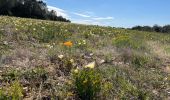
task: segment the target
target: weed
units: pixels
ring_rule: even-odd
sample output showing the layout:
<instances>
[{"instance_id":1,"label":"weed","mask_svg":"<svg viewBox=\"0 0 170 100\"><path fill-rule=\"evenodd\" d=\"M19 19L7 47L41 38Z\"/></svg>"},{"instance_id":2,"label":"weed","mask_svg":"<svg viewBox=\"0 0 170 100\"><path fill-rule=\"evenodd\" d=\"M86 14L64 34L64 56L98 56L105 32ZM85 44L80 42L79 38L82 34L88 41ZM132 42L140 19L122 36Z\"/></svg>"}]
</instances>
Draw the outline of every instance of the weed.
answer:
<instances>
[{"instance_id":1,"label":"weed","mask_svg":"<svg viewBox=\"0 0 170 100\"><path fill-rule=\"evenodd\" d=\"M10 83L12 81L16 80L21 76L21 72L17 70L11 69L13 70L10 70L3 74L2 75L3 80Z\"/></svg>"},{"instance_id":2,"label":"weed","mask_svg":"<svg viewBox=\"0 0 170 100\"><path fill-rule=\"evenodd\" d=\"M43 81L47 80L48 76L47 78L48 74L45 70L44 68L38 67L36 68L35 68L31 70L29 70L23 73L22 77L23 77L29 81L32 82L38 82L36 81L41 82L39 81L45 82Z\"/></svg>"},{"instance_id":3,"label":"weed","mask_svg":"<svg viewBox=\"0 0 170 100\"><path fill-rule=\"evenodd\" d=\"M133 57L131 63L133 65L138 68L139 67L145 67L143 66L147 65L148 61L149 63L149 58L147 56L139 55L133 55Z\"/></svg>"},{"instance_id":4,"label":"weed","mask_svg":"<svg viewBox=\"0 0 170 100\"><path fill-rule=\"evenodd\" d=\"M7 95L6 95L4 90L2 89L0 89L0 100L7 100L8 99Z\"/></svg>"},{"instance_id":5,"label":"weed","mask_svg":"<svg viewBox=\"0 0 170 100\"><path fill-rule=\"evenodd\" d=\"M98 92L99 93L101 89L101 83L102 79L100 73L97 71L93 69L82 69L84 70L79 70L78 73L76 71L73 75L74 82L76 89L77 92L79 96L82 100L94 100L96 97Z\"/></svg>"},{"instance_id":6,"label":"weed","mask_svg":"<svg viewBox=\"0 0 170 100\"><path fill-rule=\"evenodd\" d=\"M170 47L168 46L164 48L166 53L170 53Z\"/></svg>"},{"instance_id":7,"label":"weed","mask_svg":"<svg viewBox=\"0 0 170 100\"><path fill-rule=\"evenodd\" d=\"M120 35L116 37L113 39L113 45L114 45L119 48L130 48L138 50L142 50L146 48L145 47L143 44L143 41L139 40L134 40L136 39L129 37L131 36L125 35Z\"/></svg>"},{"instance_id":8,"label":"weed","mask_svg":"<svg viewBox=\"0 0 170 100\"><path fill-rule=\"evenodd\" d=\"M3 89L0 89L0 100L21 100L23 97L23 88L19 82L20 81L16 80L12 82L11 86L7 88L8 87L4 87Z\"/></svg>"},{"instance_id":9,"label":"weed","mask_svg":"<svg viewBox=\"0 0 170 100\"><path fill-rule=\"evenodd\" d=\"M18 81L14 81L9 89L8 94L10 98L11 96L12 100L20 100L23 96L22 92L23 94L23 88L19 82Z\"/></svg>"}]
</instances>

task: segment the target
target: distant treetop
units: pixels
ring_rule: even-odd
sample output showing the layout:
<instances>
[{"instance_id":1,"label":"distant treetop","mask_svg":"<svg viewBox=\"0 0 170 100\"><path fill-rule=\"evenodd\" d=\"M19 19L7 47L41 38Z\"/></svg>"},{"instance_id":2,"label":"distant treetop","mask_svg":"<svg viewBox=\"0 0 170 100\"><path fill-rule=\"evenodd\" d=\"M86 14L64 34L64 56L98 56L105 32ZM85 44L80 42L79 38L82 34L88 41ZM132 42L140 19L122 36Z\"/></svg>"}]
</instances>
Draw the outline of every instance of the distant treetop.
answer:
<instances>
[{"instance_id":1,"label":"distant treetop","mask_svg":"<svg viewBox=\"0 0 170 100\"><path fill-rule=\"evenodd\" d=\"M137 26L130 28L133 30L145 31L154 32L159 32L166 33L170 33L170 25L161 26L157 25L155 25L151 27L149 26Z\"/></svg>"},{"instance_id":2,"label":"distant treetop","mask_svg":"<svg viewBox=\"0 0 170 100\"><path fill-rule=\"evenodd\" d=\"M0 15L4 15L20 17L31 18L33 18L47 20L61 21L66 22L70 22L70 20L66 20L68 19L61 17L63 16L57 16L57 12L53 10L49 11L47 7L46 3L45 3L41 0L0 0Z\"/></svg>"}]
</instances>

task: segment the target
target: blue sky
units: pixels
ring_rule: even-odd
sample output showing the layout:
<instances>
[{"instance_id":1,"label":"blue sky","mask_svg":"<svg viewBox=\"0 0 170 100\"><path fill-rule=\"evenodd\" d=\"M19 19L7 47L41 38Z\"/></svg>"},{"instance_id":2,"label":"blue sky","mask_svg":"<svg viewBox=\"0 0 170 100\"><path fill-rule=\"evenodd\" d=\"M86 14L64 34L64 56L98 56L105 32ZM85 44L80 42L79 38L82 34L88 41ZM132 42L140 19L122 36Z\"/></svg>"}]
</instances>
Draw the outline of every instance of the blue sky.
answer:
<instances>
[{"instance_id":1,"label":"blue sky","mask_svg":"<svg viewBox=\"0 0 170 100\"><path fill-rule=\"evenodd\" d=\"M152 25L156 24L163 25L170 24L170 10L169 6L170 4L170 0L45 0L50 10L51 9L55 9L58 13L58 15L61 15L69 19L74 23L89 24L95 24L108 26L123 27L131 27L137 25Z\"/></svg>"}]
</instances>

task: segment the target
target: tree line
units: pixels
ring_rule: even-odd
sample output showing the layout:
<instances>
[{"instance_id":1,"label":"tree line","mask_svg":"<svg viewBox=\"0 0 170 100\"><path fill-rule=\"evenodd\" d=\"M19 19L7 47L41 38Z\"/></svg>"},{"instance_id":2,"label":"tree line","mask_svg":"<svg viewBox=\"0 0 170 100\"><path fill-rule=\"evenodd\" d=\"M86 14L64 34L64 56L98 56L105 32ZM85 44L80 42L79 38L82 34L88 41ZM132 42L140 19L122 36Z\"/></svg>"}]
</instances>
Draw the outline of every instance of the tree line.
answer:
<instances>
[{"instance_id":1,"label":"tree line","mask_svg":"<svg viewBox=\"0 0 170 100\"><path fill-rule=\"evenodd\" d=\"M46 3L45 3L41 0L0 0L0 15L4 15L20 17L31 18L41 19L46 20L61 21L65 22L69 22L71 21L67 19L62 17L63 16L57 16L57 12L53 10L49 11L47 7Z\"/></svg>"},{"instance_id":2,"label":"tree line","mask_svg":"<svg viewBox=\"0 0 170 100\"><path fill-rule=\"evenodd\" d=\"M137 26L130 28L133 30L145 31L154 32L159 32L166 33L170 33L170 25L161 26L157 25L153 25L155 26L150 27L152 26Z\"/></svg>"}]
</instances>

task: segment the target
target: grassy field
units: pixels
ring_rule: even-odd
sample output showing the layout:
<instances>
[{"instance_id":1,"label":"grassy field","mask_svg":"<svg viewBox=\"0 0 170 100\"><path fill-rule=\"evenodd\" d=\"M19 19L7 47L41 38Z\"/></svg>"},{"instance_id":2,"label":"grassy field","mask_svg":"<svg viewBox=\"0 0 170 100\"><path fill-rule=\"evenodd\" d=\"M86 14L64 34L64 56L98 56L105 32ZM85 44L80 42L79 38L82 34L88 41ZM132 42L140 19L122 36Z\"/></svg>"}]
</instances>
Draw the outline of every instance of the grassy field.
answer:
<instances>
[{"instance_id":1,"label":"grassy field","mask_svg":"<svg viewBox=\"0 0 170 100\"><path fill-rule=\"evenodd\" d=\"M32 99L41 100L69 100L73 99L80 100L91 100L95 99L100 100L151 100L170 100L170 35L161 33L142 32L108 27L90 26L58 22L29 19L1 16L0 19L0 100L7 100L9 99L18 100L22 99L27 100L34 100Z\"/></svg>"}]
</instances>

